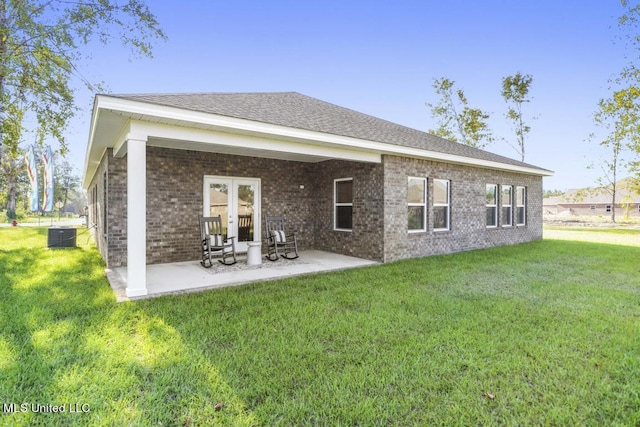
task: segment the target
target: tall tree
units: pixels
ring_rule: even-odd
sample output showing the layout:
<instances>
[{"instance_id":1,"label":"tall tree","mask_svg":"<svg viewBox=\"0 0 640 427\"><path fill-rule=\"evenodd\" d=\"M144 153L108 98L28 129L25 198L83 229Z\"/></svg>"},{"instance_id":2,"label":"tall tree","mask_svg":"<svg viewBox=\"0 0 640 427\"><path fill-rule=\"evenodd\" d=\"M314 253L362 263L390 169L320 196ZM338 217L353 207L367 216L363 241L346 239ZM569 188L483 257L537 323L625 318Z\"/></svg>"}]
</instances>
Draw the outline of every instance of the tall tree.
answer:
<instances>
[{"instance_id":1,"label":"tall tree","mask_svg":"<svg viewBox=\"0 0 640 427\"><path fill-rule=\"evenodd\" d=\"M74 194L80 183L80 179L78 175L74 170L73 166L66 160L57 159L56 161L54 185L54 200L57 202L62 202L62 207L61 209L64 213L67 209L67 206L70 194Z\"/></svg>"},{"instance_id":2,"label":"tall tree","mask_svg":"<svg viewBox=\"0 0 640 427\"><path fill-rule=\"evenodd\" d=\"M594 118L596 125L605 129L607 133L599 144L608 149L610 156L602 163L603 175L599 180L600 186L610 193L612 197L612 222L615 222L616 187L620 169L626 165L621 155L625 150L640 145L640 123L638 119L640 111L640 90L633 85L628 88L615 91L611 98L600 100Z\"/></svg>"},{"instance_id":3,"label":"tall tree","mask_svg":"<svg viewBox=\"0 0 640 427\"><path fill-rule=\"evenodd\" d=\"M530 102L529 91L533 79L531 75L518 72L515 75L502 78L502 88L501 95L507 104L508 108L506 116L513 124L513 129L516 139L516 144L509 143L518 153L521 157L521 161L525 161L525 138L532 128L524 123L522 108L524 103Z\"/></svg>"},{"instance_id":4,"label":"tall tree","mask_svg":"<svg viewBox=\"0 0 640 427\"><path fill-rule=\"evenodd\" d=\"M151 57L152 40L166 38L156 19L142 0L84 0L80 1L58 0L0 0L0 143L6 147L5 154L10 153L15 159L22 131L25 112L30 112L35 120L37 141L41 143L46 136L52 136L60 145L59 152L64 155L68 148L63 134L68 122L74 113L74 94L69 82L75 78L91 88L92 84L80 75L76 68L83 57L80 47L95 39L103 43L118 39L125 45L130 46L135 54Z\"/></svg>"},{"instance_id":5,"label":"tall tree","mask_svg":"<svg viewBox=\"0 0 640 427\"><path fill-rule=\"evenodd\" d=\"M4 190L6 197L6 204L5 206L7 219L11 220L16 218L16 205L19 181L18 180L20 175L25 169L23 160L19 155L17 159L10 155L3 156L2 153L5 147L0 146L0 172L2 176L5 189Z\"/></svg>"},{"instance_id":6,"label":"tall tree","mask_svg":"<svg viewBox=\"0 0 640 427\"><path fill-rule=\"evenodd\" d=\"M629 53L625 56L630 60L622 69L617 78L610 80L610 84L616 87L622 87L623 89L619 91L614 91L613 99L617 93L624 91L631 95L640 85L640 37L640 1L619 0L624 10L618 21L618 25L621 31L621 38ZM640 138L632 138L628 143L628 145L634 155L627 164L629 172L633 173L633 178L640 188ZM634 109L627 109L629 116L625 119L629 124L632 122L640 122L639 109L637 105ZM634 96L635 102L639 102Z\"/></svg>"},{"instance_id":7,"label":"tall tree","mask_svg":"<svg viewBox=\"0 0 640 427\"><path fill-rule=\"evenodd\" d=\"M468 107L468 101L462 89L454 89L455 81L442 77L433 81L433 87L439 98L438 103L434 104L430 103L425 104L431 109L431 114L438 122L438 128L429 131L435 135L478 148L484 148L494 140L492 133L487 122L490 115L477 108Z\"/></svg>"}]
</instances>

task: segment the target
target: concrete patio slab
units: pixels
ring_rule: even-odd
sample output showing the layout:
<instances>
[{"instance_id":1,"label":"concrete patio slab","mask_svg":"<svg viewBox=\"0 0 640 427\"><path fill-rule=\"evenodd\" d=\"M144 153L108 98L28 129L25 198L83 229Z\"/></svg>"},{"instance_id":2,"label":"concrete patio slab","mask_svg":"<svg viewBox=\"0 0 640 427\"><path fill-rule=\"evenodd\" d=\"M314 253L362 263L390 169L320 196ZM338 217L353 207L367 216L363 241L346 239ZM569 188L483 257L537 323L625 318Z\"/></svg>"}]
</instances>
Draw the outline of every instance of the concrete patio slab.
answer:
<instances>
[{"instance_id":1,"label":"concrete patio slab","mask_svg":"<svg viewBox=\"0 0 640 427\"><path fill-rule=\"evenodd\" d=\"M191 261L174 263L147 265L146 270L148 295L134 298L126 297L126 289L127 267L122 267L106 270L107 277L114 291L118 302L132 300L151 298L171 294L177 294L195 292L225 287L314 273L360 267L378 264L378 262L316 250L300 251L300 257L295 260L281 260L273 262L265 260L260 265L248 266L246 262L246 257L239 257L238 263L233 266L216 265L211 269L204 269L198 261Z\"/></svg>"}]
</instances>

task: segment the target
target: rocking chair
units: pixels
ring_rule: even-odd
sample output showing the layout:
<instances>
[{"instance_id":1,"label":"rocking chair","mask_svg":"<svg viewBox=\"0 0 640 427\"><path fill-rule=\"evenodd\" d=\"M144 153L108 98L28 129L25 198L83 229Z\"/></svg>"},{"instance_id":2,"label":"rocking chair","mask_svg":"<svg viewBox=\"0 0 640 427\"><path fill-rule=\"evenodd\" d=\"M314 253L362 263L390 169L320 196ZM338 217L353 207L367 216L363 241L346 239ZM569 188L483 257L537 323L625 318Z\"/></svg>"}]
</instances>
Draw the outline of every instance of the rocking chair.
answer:
<instances>
[{"instance_id":1,"label":"rocking chair","mask_svg":"<svg viewBox=\"0 0 640 427\"><path fill-rule=\"evenodd\" d=\"M271 261L276 261L280 257L287 259L294 259L298 258L297 241L295 232L288 235L285 233L284 224L285 221L283 216L265 216L265 227L268 253L265 257Z\"/></svg>"},{"instance_id":2,"label":"rocking chair","mask_svg":"<svg viewBox=\"0 0 640 427\"><path fill-rule=\"evenodd\" d=\"M220 256L223 258L219 262L225 265L232 265L236 263L235 237L228 237L223 234L222 220L220 215L216 217L200 217L201 242L202 256L201 265L206 268L211 268L213 265L213 256ZM231 257L233 261L228 263L227 259Z\"/></svg>"}]
</instances>

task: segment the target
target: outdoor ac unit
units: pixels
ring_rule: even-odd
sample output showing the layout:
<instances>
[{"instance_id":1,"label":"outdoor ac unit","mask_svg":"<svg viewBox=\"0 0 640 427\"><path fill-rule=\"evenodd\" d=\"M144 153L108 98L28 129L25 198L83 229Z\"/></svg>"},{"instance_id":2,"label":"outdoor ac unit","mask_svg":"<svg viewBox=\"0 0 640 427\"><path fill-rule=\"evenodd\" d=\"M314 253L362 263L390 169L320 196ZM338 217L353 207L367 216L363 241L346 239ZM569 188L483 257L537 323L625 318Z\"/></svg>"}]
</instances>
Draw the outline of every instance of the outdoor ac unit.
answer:
<instances>
[{"instance_id":1,"label":"outdoor ac unit","mask_svg":"<svg viewBox=\"0 0 640 427\"><path fill-rule=\"evenodd\" d=\"M48 228L48 248L71 248L76 247L76 238L77 228Z\"/></svg>"}]
</instances>

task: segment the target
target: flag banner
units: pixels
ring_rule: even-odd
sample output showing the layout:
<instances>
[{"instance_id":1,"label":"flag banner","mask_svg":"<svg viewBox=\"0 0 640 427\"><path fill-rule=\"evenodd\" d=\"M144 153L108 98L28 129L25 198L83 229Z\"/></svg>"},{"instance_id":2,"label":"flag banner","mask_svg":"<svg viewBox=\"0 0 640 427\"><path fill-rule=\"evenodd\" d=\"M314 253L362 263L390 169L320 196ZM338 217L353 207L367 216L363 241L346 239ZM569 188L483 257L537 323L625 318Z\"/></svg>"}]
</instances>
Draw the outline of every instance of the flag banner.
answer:
<instances>
[{"instance_id":1,"label":"flag banner","mask_svg":"<svg viewBox=\"0 0 640 427\"><path fill-rule=\"evenodd\" d=\"M43 151L44 173L44 189L42 210L45 212L53 212L54 192L54 174L53 155L50 145Z\"/></svg>"},{"instance_id":2,"label":"flag banner","mask_svg":"<svg viewBox=\"0 0 640 427\"><path fill-rule=\"evenodd\" d=\"M31 146L29 150L25 156L25 160L27 168L27 171L30 183L30 208L32 212L40 211L39 200L38 177L37 163L34 152L33 146Z\"/></svg>"}]
</instances>

